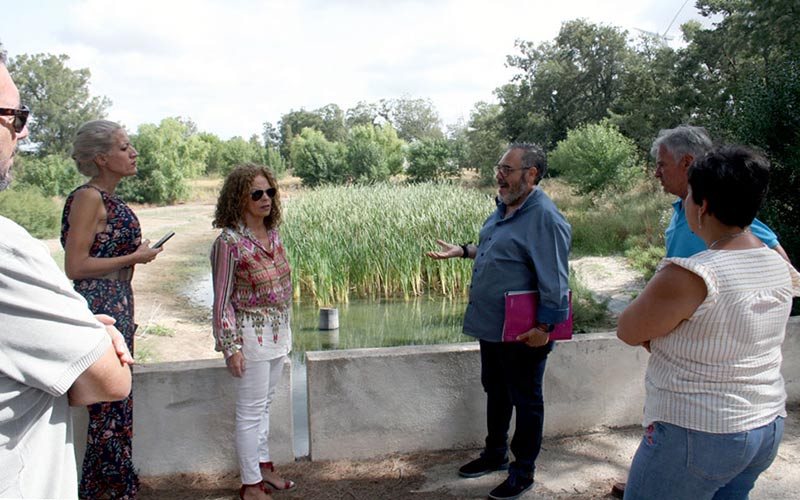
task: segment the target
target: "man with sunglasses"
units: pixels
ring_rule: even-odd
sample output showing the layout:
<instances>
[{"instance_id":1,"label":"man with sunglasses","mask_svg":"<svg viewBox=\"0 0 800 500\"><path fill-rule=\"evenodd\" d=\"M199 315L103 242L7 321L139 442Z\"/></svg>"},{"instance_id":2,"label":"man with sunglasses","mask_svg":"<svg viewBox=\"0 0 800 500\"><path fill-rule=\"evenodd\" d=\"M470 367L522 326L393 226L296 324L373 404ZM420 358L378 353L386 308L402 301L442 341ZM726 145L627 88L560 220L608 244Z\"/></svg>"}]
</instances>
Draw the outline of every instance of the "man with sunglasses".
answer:
<instances>
[{"instance_id":1,"label":"man with sunglasses","mask_svg":"<svg viewBox=\"0 0 800 500\"><path fill-rule=\"evenodd\" d=\"M442 250L426 254L435 259L460 257L474 259L468 306L465 314L463 332L479 340L481 360L481 383L487 395L487 434L484 450L479 457L461 467L458 473L463 477L479 477L498 470L508 470L508 477L488 495L495 500L516 499L533 486L535 462L541 447L544 417L543 382L546 361L553 344L548 338L555 324L567 320L569 308L569 280L568 257L571 241L571 227L550 198L538 186L547 169L546 155L540 147L530 144L513 143L495 168L498 189L497 208L489 217L480 232L478 245L456 245L436 240ZM502 342L506 292L538 289L540 296L535 327L517 337L517 342ZM509 463L508 433L512 410L516 410L516 427L510 446L515 461Z\"/></svg>"},{"instance_id":2,"label":"man with sunglasses","mask_svg":"<svg viewBox=\"0 0 800 500\"><path fill-rule=\"evenodd\" d=\"M47 248L18 225L0 215L0 365L0 498L77 498L77 471L73 447L72 422L69 407L124 398L130 392L132 360L121 335L112 325L114 320L106 316L94 316L52 259ZM27 136L27 109L20 105L19 93L7 70L7 55L0 42L0 190L6 188L11 179L10 171L19 141Z\"/></svg>"}]
</instances>

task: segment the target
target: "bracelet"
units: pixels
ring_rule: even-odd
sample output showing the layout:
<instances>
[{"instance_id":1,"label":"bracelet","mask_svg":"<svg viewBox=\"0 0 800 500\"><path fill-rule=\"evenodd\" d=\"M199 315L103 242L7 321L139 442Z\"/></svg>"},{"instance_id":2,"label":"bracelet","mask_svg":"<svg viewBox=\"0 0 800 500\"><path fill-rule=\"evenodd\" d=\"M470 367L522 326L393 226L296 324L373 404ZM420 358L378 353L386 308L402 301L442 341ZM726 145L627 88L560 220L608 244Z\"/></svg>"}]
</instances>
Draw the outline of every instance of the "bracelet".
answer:
<instances>
[{"instance_id":1,"label":"bracelet","mask_svg":"<svg viewBox=\"0 0 800 500\"><path fill-rule=\"evenodd\" d=\"M463 253L462 254L461 258L467 259L469 256L468 244L462 244L461 247Z\"/></svg>"}]
</instances>

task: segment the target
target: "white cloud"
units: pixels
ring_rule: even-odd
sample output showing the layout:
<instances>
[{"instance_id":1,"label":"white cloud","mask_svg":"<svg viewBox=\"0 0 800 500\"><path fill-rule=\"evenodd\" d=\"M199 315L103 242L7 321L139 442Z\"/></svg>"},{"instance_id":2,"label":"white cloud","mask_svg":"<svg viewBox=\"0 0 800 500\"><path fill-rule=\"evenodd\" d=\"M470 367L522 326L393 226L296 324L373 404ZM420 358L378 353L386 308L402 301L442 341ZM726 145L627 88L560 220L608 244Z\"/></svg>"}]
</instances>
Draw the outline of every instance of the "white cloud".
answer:
<instances>
[{"instance_id":1,"label":"white cloud","mask_svg":"<svg viewBox=\"0 0 800 500\"><path fill-rule=\"evenodd\" d=\"M476 101L493 101L493 90L508 81L512 73L504 67L506 55L513 53L516 38L538 42L553 39L563 22L580 17L633 30L664 31L684 0L562 0L556 3L503 0L368 1L364 0L218 0L121 0L117 1L83 0L65 5L55 0L13 10L3 41L13 53L68 53L72 68L88 67L92 72L92 92L114 101L108 116L132 128L176 115L192 118L200 128L225 138L260 133L263 121L277 122L289 109L314 109L333 102L346 109L359 102L406 96L431 99L447 124L467 115ZM690 4L673 27L672 32L689 16L698 17ZM40 27L35 39L29 36L33 26Z\"/></svg>"}]
</instances>

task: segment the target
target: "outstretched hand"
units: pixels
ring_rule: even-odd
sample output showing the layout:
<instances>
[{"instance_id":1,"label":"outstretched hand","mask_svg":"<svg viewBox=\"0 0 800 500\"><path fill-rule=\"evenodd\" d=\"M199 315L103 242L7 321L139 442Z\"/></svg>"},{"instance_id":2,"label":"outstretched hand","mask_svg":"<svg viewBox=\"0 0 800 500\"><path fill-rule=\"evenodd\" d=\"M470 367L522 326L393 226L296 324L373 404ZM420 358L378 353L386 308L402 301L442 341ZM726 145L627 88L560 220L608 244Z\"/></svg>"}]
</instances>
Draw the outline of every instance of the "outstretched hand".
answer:
<instances>
[{"instance_id":1,"label":"outstretched hand","mask_svg":"<svg viewBox=\"0 0 800 500\"><path fill-rule=\"evenodd\" d=\"M441 251L434 251L426 252L427 256L434 259L445 259L457 257L461 257L464 252L460 246L451 244L438 239L437 238L436 243L441 247Z\"/></svg>"}]
</instances>

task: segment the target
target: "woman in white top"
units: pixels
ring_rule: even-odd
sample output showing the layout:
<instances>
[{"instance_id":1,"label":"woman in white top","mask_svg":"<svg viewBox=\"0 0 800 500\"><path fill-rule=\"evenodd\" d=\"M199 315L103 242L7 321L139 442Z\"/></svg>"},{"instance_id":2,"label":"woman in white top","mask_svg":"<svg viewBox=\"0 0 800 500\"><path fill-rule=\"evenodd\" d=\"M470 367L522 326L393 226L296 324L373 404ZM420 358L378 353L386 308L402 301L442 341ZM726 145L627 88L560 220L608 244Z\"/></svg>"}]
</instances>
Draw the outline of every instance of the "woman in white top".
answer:
<instances>
[{"instance_id":1,"label":"woman in white top","mask_svg":"<svg viewBox=\"0 0 800 500\"><path fill-rule=\"evenodd\" d=\"M800 274L787 262L748 231L767 191L770 165L764 157L742 147L728 146L713 151L690 166L686 214L690 228L705 241L709 249L688 258L665 258L643 292L620 316L617 337L631 345L642 345L651 352L645 380L646 390L643 438L633 460L624 499L746 499L760 473L768 468L776 455L782 436L786 394L781 373L781 348L794 296L800 296Z\"/></svg>"}]
</instances>

